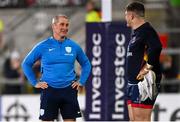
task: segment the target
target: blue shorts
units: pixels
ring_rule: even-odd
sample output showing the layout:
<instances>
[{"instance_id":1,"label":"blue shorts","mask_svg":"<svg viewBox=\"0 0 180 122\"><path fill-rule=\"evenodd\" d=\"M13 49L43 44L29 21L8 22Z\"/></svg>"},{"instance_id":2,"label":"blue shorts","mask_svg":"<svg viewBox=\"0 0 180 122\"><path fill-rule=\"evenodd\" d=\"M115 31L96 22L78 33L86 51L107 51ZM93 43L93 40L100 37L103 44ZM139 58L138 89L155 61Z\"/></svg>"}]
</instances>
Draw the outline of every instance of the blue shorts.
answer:
<instances>
[{"instance_id":1,"label":"blue shorts","mask_svg":"<svg viewBox=\"0 0 180 122\"><path fill-rule=\"evenodd\" d=\"M76 119L77 117L81 117L81 114L79 104L77 98L77 96L78 90L74 89L70 86L69 86L65 88L53 88L49 86L48 87L48 88L41 91L41 95L40 112L39 120L40 119L44 121L52 121L56 119L58 119L59 109L63 119Z\"/></svg>"},{"instance_id":2,"label":"blue shorts","mask_svg":"<svg viewBox=\"0 0 180 122\"><path fill-rule=\"evenodd\" d=\"M152 100L149 98L148 99L144 101L140 101L139 89L137 84L130 84L128 83L126 91L127 99L127 104L132 106L133 107L144 108L148 109L152 109L156 99ZM160 91L160 84L161 76L158 77L156 76L157 77L156 84L158 92Z\"/></svg>"}]
</instances>

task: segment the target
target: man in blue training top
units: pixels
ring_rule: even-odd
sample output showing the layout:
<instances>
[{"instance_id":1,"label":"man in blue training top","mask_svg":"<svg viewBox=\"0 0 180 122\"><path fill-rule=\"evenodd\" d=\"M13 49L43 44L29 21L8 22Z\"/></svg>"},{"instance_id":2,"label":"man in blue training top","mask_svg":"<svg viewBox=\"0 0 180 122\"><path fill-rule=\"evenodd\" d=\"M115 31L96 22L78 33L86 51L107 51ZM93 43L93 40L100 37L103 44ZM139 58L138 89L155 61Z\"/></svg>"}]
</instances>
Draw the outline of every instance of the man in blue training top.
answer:
<instances>
[{"instance_id":1,"label":"man in blue training top","mask_svg":"<svg viewBox=\"0 0 180 122\"><path fill-rule=\"evenodd\" d=\"M125 18L127 22L127 26L132 28L132 32L131 39L128 46L127 53L126 74L128 82L127 89L127 101L128 107L129 117L131 121L150 121L152 109L156 99L160 85L161 77L161 73L159 59L162 47L161 43L158 36L156 32L150 24L150 23L146 22L144 16L145 18L145 9L143 4L139 2L132 2L126 7L125 16ZM147 59L145 61L144 55L145 53L147 55Z\"/></svg>"},{"instance_id":2,"label":"man in blue training top","mask_svg":"<svg viewBox=\"0 0 180 122\"><path fill-rule=\"evenodd\" d=\"M91 66L89 61L87 57L79 45L72 40L66 37L69 27L69 21L66 15L57 15L52 20L52 26L53 36L46 39L37 44L29 53L22 62L22 66L24 73L31 84L36 88L42 89L41 93L40 114L39 118L43 121L52 121L57 119L59 110L60 109L61 114L64 121L76 121L76 117L81 117L81 113L77 99L77 94L79 86L84 86L86 82L91 70ZM36 78L32 68L33 64L38 60L42 61L41 62L41 71L42 75L39 82ZM74 66L75 60L77 60L81 66L81 75L79 81L77 81Z\"/></svg>"}]
</instances>

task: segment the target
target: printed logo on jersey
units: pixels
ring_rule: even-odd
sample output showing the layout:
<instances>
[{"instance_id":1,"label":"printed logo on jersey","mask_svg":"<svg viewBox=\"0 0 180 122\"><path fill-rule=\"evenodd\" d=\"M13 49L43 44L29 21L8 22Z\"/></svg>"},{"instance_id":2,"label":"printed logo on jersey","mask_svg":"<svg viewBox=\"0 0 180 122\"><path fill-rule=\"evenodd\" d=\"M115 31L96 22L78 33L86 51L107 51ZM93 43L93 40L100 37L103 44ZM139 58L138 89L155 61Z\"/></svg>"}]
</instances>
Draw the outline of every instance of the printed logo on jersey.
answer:
<instances>
[{"instance_id":1,"label":"printed logo on jersey","mask_svg":"<svg viewBox=\"0 0 180 122\"><path fill-rule=\"evenodd\" d=\"M72 52L71 54L72 50L72 47L65 47L65 49L67 53L66 53L63 55L73 56Z\"/></svg>"},{"instance_id":2,"label":"printed logo on jersey","mask_svg":"<svg viewBox=\"0 0 180 122\"><path fill-rule=\"evenodd\" d=\"M72 49L71 47L65 47L65 49L67 53L71 53Z\"/></svg>"},{"instance_id":3,"label":"printed logo on jersey","mask_svg":"<svg viewBox=\"0 0 180 122\"><path fill-rule=\"evenodd\" d=\"M127 57L132 56L133 56L132 53L133 52L127 52Z\"/></svg>"},{"instance_id":4,"label":"printed logo on jersey","mask_svg":"<svg viewBox=\"0 0 180 122\"><path fill-rule=\"evenodd\" d=\"M126 57L133 56L131 50L130 52L130 48L128 44L127 53Z\"/></svg>"}]
</instances>

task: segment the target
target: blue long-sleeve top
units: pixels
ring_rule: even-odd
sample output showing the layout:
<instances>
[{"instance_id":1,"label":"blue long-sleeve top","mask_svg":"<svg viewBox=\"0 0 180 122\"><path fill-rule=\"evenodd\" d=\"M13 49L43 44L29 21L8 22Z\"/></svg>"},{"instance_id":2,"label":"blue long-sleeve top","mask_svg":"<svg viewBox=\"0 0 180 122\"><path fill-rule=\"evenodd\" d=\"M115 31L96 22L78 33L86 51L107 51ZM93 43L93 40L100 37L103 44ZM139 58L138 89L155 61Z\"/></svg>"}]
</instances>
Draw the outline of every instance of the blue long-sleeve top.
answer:
<instances>
[{"instance_id":1,"label":"blue long-sleeve top","mask_svg":"<svg viewBox=\"0 0 180 122\"><path fill-rule=\"evenodd\" d=\"M41 71L42 75L41 76L40 81L44 81L48 83L48 85L49 85L55 88L63 88L69 86L72 82L72 81L76 80L76 75L74 67L75 61L77 60L81 66L81 72L80 79L79 81L81 85L85 85L85 83L87 80L91 70L91 65L87 57L83 51L80 46L70 39L66 38L65 40L61 42L56 40L52 37L50 37L35 45L34 47L28 54L25 58L22 63L22 68L25 75L30 83L34 86L36 85L38 81L33 71L32 67L34 63L38 60L42 61L41 62Z\"/></svg>"}]
</instances>

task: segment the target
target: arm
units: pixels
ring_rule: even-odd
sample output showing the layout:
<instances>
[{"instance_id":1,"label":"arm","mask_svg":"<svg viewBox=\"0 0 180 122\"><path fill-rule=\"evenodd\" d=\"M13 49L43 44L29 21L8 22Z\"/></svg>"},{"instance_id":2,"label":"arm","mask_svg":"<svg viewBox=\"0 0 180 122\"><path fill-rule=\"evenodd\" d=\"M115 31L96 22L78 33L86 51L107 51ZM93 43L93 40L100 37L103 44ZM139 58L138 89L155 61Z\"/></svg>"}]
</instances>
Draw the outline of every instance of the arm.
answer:
<instances>
[{"instance_id":1,"label":"arm","mask_svg":"<svg viewBox=\"0 0 180 122\"><path fill-rule=\"evenodd\" d=\"M144 75L148 73L149 70L153 69L153 67L156 67L159 63L159 58L162 48L162 46L158 36L157 34L154 30L152 31L147 32L146 45L147 43L147 55L148 59L146 64L143 67L139 73L137 77L138 81L139 80L143 79Z\"/></svg>"},{"instance_id":2,"label":"arm","mask_svg":"<svg viewBox=\"0 0 180 122\"><path fill-rule=\"evenodd\" d=\"M80 78L80 83L81 85L85 85L86 82L89 76L91 69L91 65L88 58L87 57L83 51L79 46L77 49L77 60L81 66L81 70L82 68Z\"/></svg>"},{"instance_id":3,"label":"arm","mask_svg":"<svg viewBox=\"0 0 180 122\"><path fill-rule=\"evenodd\" d=\"M150 31L147 38L147 47L148 45L147 51L148 59L147 63L153 67L155 67L158 62L159 64L159 58L162 48L162 46L159 38L156 32L154 31L150 32L152 31Z\"/></svg>"},{"instance_id":4,"label":"arm","mask_svg":"<svg viewBox=\"0 0 180 122\"><path fill-rule=\"evenodd\" d=\"M21 65L24 73L30 83L34 86L37 84L37 80L35 76L35 72L34 74L33 69L32 67L35 62L36 61L41 58L41 52L40 45L36 45L28 54L24 59Z\"/></svg>"}]
</instances>

